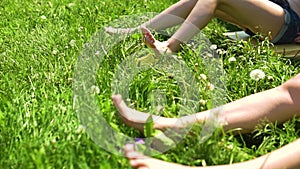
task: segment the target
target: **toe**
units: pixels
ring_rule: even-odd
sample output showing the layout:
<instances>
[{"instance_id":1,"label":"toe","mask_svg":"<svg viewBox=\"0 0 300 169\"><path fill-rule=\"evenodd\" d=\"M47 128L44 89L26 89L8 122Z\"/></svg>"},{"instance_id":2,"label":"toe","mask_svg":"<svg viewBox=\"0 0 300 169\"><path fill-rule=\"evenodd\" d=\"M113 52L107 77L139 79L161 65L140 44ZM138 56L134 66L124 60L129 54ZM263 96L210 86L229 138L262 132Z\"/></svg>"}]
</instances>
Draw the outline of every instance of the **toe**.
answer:
<instances>
[{"instance_id":1,"label":"toe","mask_svg":"<svg viewBox=\"0 0 300 169\"><path fill-rule=\"evenodd\" d=\"M122 101L122 96L118 94L117 95L113 95L112 98L114 105L116 105L116 106L120 104Z\"/></svg>"},{"instance_id":2,"label":"toe","mask_svg":"<svg viewBox=\"0 0 300 169\"><path fill-rule=\"evenodd\" d=\"M143 41L148 47L155 48L155 44L154 46L155 41L156 41L154 37L148 29L144 27L141 28L141 29L143 36Z\"/></svg>"}]
</instances>

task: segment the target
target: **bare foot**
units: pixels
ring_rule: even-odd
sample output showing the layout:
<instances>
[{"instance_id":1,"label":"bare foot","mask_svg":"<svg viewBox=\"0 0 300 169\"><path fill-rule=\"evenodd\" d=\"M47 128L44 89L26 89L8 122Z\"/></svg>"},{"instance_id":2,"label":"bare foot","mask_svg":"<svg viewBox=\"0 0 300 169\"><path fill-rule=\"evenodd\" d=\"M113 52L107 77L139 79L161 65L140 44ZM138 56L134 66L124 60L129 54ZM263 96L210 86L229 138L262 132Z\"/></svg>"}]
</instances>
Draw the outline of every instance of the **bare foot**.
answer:
<instances>
[{"instance_id":1,"label":"bare foot","mask_svg":"<svg viewBox=\"0 0 300 169\"><path fill-rule=\"evenodd\" d=\"M125 124L129 126L137 129L142 132L144 131L144 126L147 120L150 115L147 113L140 112L130 108L126 105L124 101L120 95L113 95L112 98L113 102L117 109L120 116L120 117ZM157 129L162 130L166 128L172 128L176 126L174 125L178 125L177 119L175 118L167 118L159 116L153 115L152 116L154 124L154 129Z\"/></svg>"},{"instance_id":2,"label":"bare foot","mask_svg":"<svg viewBox=\"0 0 300 169\"><path fill-rule=\"evenodd\" d=\"M143 36L143 41L148 47L153 49L156 54L159 55L166 53L172 53L171 49L168 47L169 43L167 41L161 42L155 39L151 32L145 27L141 27L141 29Z\"/></svg>"},{"instance_id":3,"label":"bare foot","mask_svg":"<svg viewBox=\"0 0 300 169\"><path fill-rule=\"evenodd\" d=\"M129 159L130 163L131 166L136 169L171 169L169 168L176 169L188 169L192 167L185 166L178 164L167 162L152 158L145 156L139 153L134 150L134 145L132 144L127 144L124 149L126 157Z\"/></svg>"}]
</instances>

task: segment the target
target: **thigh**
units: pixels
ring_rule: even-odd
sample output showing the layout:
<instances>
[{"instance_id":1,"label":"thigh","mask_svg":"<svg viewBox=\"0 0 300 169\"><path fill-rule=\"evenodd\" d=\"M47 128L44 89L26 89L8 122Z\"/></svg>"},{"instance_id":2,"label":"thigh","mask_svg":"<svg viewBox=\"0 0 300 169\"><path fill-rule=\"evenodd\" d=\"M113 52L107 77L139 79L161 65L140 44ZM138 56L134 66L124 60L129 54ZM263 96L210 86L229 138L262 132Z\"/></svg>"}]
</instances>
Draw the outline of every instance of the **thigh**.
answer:
<instances>
[{"instance_id":1,"label":"thigh","mask_svg":"<svg viewBox=\"0 0 300 169\"><path fill-rule=\"evenodd\" d=\"M221 19L237 26L245 30L247 27L240 22L234 18L227 14L222 11L218 10L216 10L215 15L217 18Z\"/></svg>"},{"instance_id":2,"label":"thigh","mask_svg":"<svg viewBox=\"0 0 300 169\"><path fill-rule=\"evenodd\" d=\"M268 35L271 31L271 37L275 37L281 29L285 21L285 13L283 8L276 4L268 0L219 0L217 10L218 10L226 14L225 17L229 18L237 24L247 28L256 33L261 33L264 35Z\"/></svg>"}]
</instances>

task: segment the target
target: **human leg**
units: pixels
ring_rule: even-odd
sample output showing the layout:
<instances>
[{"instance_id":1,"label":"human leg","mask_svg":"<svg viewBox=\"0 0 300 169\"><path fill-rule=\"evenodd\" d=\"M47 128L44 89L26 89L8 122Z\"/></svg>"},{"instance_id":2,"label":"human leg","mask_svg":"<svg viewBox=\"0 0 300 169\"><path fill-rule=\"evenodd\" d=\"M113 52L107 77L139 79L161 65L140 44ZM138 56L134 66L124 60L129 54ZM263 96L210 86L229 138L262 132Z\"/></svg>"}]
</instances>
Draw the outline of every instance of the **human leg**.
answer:
<instances>
[{"instance_id":1,"label":"human leg","mask_svg":"<svg viewBox=\"0 0 300 169\"><path fill-rule=\"evenodd\" d=\"M241 27L245 27L256 33L260 33L265 36L268 36L270 33L271 38L276 36L280 30L284 23L284 19L285 14L283 9L275 3L265 0L266 1L258 0L203 0L199 0L185 21L175 34L168 40L171 51L176 51L180 49L180 45L185 42L189 40L200 30L207 25L211 18L216 15L216 11L220 11L226 14L227 17L223 17L223 19L230 18L229 22L234 20L236 24L241 25ZM198 30L190 26L192 25L197 26Z\"/></svg>"},{"instance_id":2,"label":"human leg","mask_svg":"<svg viewBox=\"0 0 300 169\"><path fill-rule=\"evenodd\" d=\"M170 168L175 169L186 169L191 168L193 167L184 166L179 164L162 161L160 160L145 156L138 152L134 150L134 145L130 144L126 144L124 149L126 157L128 158L132 167L138 169L159 169L163 168L166 169Z\"/></svg>"},{"instance_id":3,"label":"human leg","mask_svg":"<svg viewBox=\"0 0 300 169\"><path fill-rule=\"evenodd\" d=\"M297 139L297 140L274 151L258 158L251 161L250 164L253 166L260 164L259 168L266 169L280 169L284 168L289 169L296 169L300 168L300 139Z\"/></svg>"},{"instance_id":4,"label":"human leg","mask_svg":"<svg viewBox=\"0 0 300 169\"><path fill-rule=\"evenodd\" d=\"M106 27L106 32L111 33L130 33L134 31L135 31L141 27L147 27L153 29L157 31L177 25L183 22L193 8L197 1L198 0L181 0L176 3L172 5L171 6L160 13L153 18L139 26L135 28L118 28Z\"/></svg>"},{"instance_id":5,"label":"human leg","mask_svg":"<svg viewBox=\"0 0 300 169\"><path fill-rule=\"evenodd\" d=\"M300 167L300 139L298 139L293 142L287 145L272 152L252 160L247 161L243 162L225 165L221 165L202 167L191 167L173 163L163 161L149 157L145 156L134 150L134 146L130 144L124 146L126 156L129 160L131 166L137 169L158 169L162 168L185 169L193 168L206 169L233 169L237 168L250 169L280 169L284 168L291 169L295 169Z\"/></svg>"},{"instance_id":6,"label":"human leg","mask_svg":"<svg viewBox=\"0 0 300 169\"><path fill-rule=\"evenodd\" d=\"M253 130L258 123L262 120L266 120L270 122L277 122L281 123L286 121L294 117L300 117L300 74L296 75L298 76L292 78L281 85L275 88L251 95L227 104L223 107L223 111L221 115L224 120L228 123L224 126L225 130L236 128L242 128L245 132Z\"/></svg>"},{"instance_id":7,"label":"human leg","mask_svg":"<svg viewBox=\"0 0 300 169\"><path fill-rule=\"evenodd\" d=\"M198 0L181 0L179 1L168 8L153 18L149 21L143 24L141 25L155 30L162 30L179 24L183 22L186 17L187 17L194 7Z\"/></svg>"},{"instance_id":8,"label":"human leg","mask_svg":"<svg viewBox=\"0 0 300 169\"><path fill-rule=\"evenodd\" d=\"M183 128L186 126L196 123L204 123L208 118L210 113L219 111L220 125L226 130L237 128L241 128L243 132L251 132L261 120L268 120L271 122L283 122L290 119L295 116L300 117L300 73L297 76L289 80L280 86L275 88L251 95L240 99L217 108L178 118L166 118L157 116L153 116L154 126L155 129L174 128ZM145 113L139 112L126 106L120 95L114 95L112 98L120 116L125 123L130 126L139 129L141 132L149 114Z\"/></svg>"},{"instance_id":9,"label":"human leg","mask_svg":"<svg viewBox=\"0 0 300 169\"><path fill-rule=\"evenodd\" d=\"M143 132L145 124L150 115L150 114L138 111L130 108L126 105L124 101L120 95L113 95L112 98L113 102L117 109L119 114L119 116L124 123L129 126L137 129L142 132ZM162 130L166 128L171 128L176 127L178 126L175 126L177 119L175 118L168 118L152 115L152 116L154 123L154 128Z\"/></svg>"}]
</instances>

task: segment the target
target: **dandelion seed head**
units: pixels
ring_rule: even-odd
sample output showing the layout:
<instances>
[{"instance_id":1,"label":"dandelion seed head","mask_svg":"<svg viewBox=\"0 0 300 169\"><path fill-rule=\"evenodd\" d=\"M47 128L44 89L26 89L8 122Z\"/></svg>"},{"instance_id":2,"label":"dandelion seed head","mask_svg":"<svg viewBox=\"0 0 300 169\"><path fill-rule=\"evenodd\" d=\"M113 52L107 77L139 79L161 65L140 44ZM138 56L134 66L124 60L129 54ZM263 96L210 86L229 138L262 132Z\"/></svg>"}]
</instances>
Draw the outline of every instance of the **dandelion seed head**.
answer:
<instances>
[{"instance_id":1,"label":"dandelion seed head","mask_svg":"<svg viewBox=\"0 0 300 169\"><path fill-rule=\"evenodd\" d=\"M264 78L265 76L265 74L262 70L258 69L254 69L256 70L252 70L250 73L250 78L256 81L257 81Z\"/></svg>"}]
</instances>

